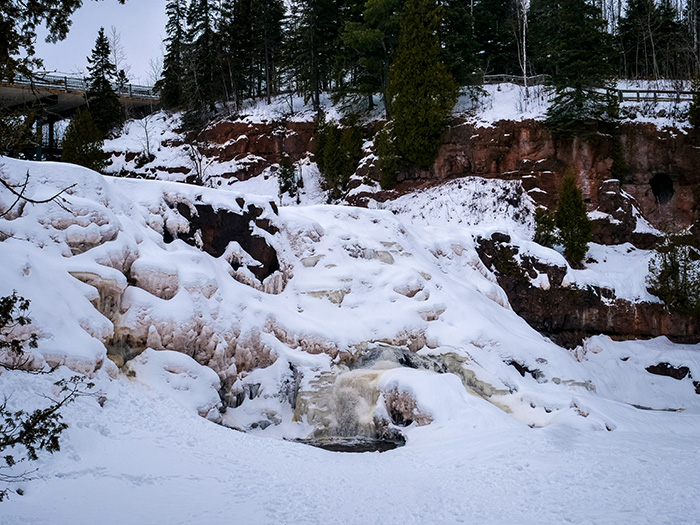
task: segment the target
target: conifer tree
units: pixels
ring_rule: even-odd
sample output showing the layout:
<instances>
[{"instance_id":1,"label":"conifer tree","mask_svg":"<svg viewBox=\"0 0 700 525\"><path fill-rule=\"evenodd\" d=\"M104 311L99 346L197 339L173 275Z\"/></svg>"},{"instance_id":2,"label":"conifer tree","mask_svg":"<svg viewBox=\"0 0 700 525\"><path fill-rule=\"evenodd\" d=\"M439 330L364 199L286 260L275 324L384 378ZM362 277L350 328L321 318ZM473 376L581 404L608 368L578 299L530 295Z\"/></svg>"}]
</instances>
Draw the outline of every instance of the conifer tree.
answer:
<instances>
[{"instance_id":1,"label":"conifer tree","mask_svg":"<svg viewBox=\"0 0 700 525\"><path fill-rule=\"evenodd\" d=\"M471 6L463 0L445 0L442 3L444 12L443 21L439 36L443 46L443 60L456 81L460 85L472 84L475 80L475 75L478 68L477 59L477 44L474 33L474 17Z\"/></svg>"},{"instance_id":2,"label":"conifer tree","mask_svg":"<svg viewBox=\"0 0 700 525\"><path fill-rule=\"evenodd\" d=\"M288 28L288 37L286 51L288 65L292 73L299 92L303 93L306 98L311 100L317 110L320 106L320 93L324 90L329 89L336 58L339 47L340 20L338 16L342 4L342 0L292 0Z\"/></svg>"},{"instance_id":3,"label":"conifer tree","mask_svg":"<svg viewBox=\"0 0 700 525\"><path fill-rule=\"evenodd\" d=\"M213 0L191 0L187 13L186 50L184 60L185 68L183 86L183 92L186 102L187 111L183 119L185 126L194 129L202 125L215 108L215 103L221 91L222 81L221 76L217 74L219 51L217 47L218 41L215 29L216 19L216 7Z\"/></svg>"},{"instance_id":4,"label":"conifer tree","mask_svg":"<svg viewBox=\"0 0 700 525\"><path fill-rule=\"evenodd\" d=\"M551 77L551 82L556 91L554 100L547 113L547 122L554 134L562 136L585 135L594 131L601 121L613 125L617 117L617 103L615 98L610 96L614 77L614 49L611 36L605 29L605 23L598 8L586 0L541 0L532 6L536 14L531 17L532 25L530 35L539 54L539 63Z\"/></svg>"},{"instance_id":5,"label":"conifer tree","mask_svg":"<svg viewBox=\"0 0 700 525\"><path fill-rule=\"evenodd\" d=\"M518 27L517 11L514 0L479 0L474 6L473 12L476 54L480 59L480 69L487 74L506 74L517 75L520 70L518 55L518 43L516 38Z\"/></svg>"},{"instance_id":6,"label":"conifer tree","mask_svg":"<svg viewBox=\"0 0 700 525\"><path fill-rule=\"evenodd\" d=\"M108 136L111 131L123 121L123 110L116 92L113 86L117 79L117 71L115 66L111 61L111 54L109 42L104 32L104 28L100 28L92 54L88 59L89 64L87 68L90 74L88 80L87 101L95 126L99 129L103 136Z\"/></svg>"},{"instance_id":7,"label":"conifer tree","mask_svg":"<svg viewBox=\"0 0 700 525\"><path fill-rule=\"evenodd\" d=\"M440 11L434 0L408 0L402 13L400 37L395 60L391 70L390 91L393 97L394 127L397 149L400 156L417 166L428 167L434 162L439 148L441 136L458 96L458 86L442 61L442 51L438 37L441 20Z\"/></svg>"},{"instance_id":8,"label":"conifer tree","mask_svg":"<svg viewBox=\"0 0 700 525\"><path fill-rule=\"evenodd\" d=\"M166 12L168 19L166 26L166 50L163 62L162 76L155 85L155 89L160 93L160 104L166 108L180 108L184 103L183 93L184 59L185 48L186 4L185 0L169 0L166 6Z\"/></svg>"},{"instance_id":9,"label":"conifer tree","mask_svg":"<svg viewBox=\"0 0 700 525\"><path fill-rule=\"evenodd\" d=\"M347 22L341 36L348 63L345 68L352 73L341 94L355 93L369 100L369 110L373 107L373 94L381 93L385 108L386 118L391 120L391 107L389 93L389 73L398 42L400 24L399 12L405 0L368 0L360 20Z\"/></svg>"},{"instance_id":10,"label":"conifer tree","mask_svg":"<svg viewBox=\"0 0 700 525\"><path fill-rule=\"evenodd\" d=\"M568 172L563 178L558 207L555 216L555 221L559 231L559 238L564 247L564 254L569 263L575 266L579 266L586 255L591 237L592 227L587 215L586 208L581 191L577 185L575 176Z\"/></svg>"},{"instance_id":11,"label":"conifer tree","mask_svg":"<svg viewBox=\"0 0 700 525\"><path fill-rule=\"evenodd\" d=\"M74 163L96 171L102 171L106 165L105 155L103 151L103 141L101 132L94 123L89 110L78 110L71 120L69 125L66 130L63 140L63 150L61 160L64 162Z\"/></svg>"}]
</instances>

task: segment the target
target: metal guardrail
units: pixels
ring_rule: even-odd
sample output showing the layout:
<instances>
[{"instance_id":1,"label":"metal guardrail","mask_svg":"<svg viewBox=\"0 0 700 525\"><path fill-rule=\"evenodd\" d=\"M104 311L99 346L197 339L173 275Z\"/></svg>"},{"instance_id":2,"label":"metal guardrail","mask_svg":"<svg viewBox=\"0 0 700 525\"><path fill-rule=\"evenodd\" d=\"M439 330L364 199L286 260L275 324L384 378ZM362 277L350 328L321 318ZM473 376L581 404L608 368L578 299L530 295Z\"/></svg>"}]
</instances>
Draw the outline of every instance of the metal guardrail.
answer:
<instances>
[{"instance_id":1,"label":"metal guardrail","mask_svg":"<svg viewBox=\"0 0 700 525\"><path fill-rule=\"evenodd\" d=\"M525 85L524 78L523 76L499 74L500 75L483 75L483 83L488 84L511 83L523 86ZM550 77L549 75L542 74L527 77L527 85L530 86L546 84Z\"/></svg>"},{"instance_id":2,"label":"metal guardrail","mask_svg":"<svg viewBox=\"0 0 700 525\"><path fill-rule=\"evenodd\" d=\"M651 103L668 102L679 103L692 101L693 95L693 91L674 90L632 89L617 89L617 93L619 102L653 102ZM513 83L522 86L526 85L522 76L508 75L483 75L483 84ZM549 81L550 76L545 74L527 77L527 86L544 85Z\"/></svg>"},{"instance_id":3,"label":"metal guardrail","mask_svg":"<svg viewBox=\"0 0 700 525\"><path fill-rule=\"evenodd\" d=\"M672 102L677 103L691 101L694 93L690 91L660 90L638 90L627 89L623 90L618 90L618 98L620 102L626 101L647 102L651 102L655 103L662 102Z\"/></svg>"},{"instance_id":4,"label":"metal guardrail","mask_svg":"<svg viewBox=\"0 0 700 525\"><path fill-rule=\"evenodd\" d=\"M5 81L6 83L39 88L54 89L65 91L76 91L85 92L89 89L87 79L75 77L43 74L38 76L29 77L22 75L16 75L11 82ZM120 96L124 96L157 100L160 97L154 92L153 87L133 84L120 85L113 83L112 87Z\"/></svg>"}]
</instances>

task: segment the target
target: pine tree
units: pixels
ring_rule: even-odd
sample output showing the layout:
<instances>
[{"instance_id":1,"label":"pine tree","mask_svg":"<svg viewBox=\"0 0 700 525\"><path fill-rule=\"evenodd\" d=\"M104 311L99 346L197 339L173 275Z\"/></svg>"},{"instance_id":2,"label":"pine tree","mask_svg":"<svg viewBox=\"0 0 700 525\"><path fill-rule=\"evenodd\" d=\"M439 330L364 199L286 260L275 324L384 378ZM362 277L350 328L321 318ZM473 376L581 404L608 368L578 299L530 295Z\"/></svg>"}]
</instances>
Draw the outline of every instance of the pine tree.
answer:
<instances>
[{"instance_id":1,"label":"pine tree","mask_svg":"<svg viewBox=\"0 0 700 525\"><path fill-rule=\"evenodd\" d=\"M444 12L443 21L439 36L443 46L443 60L454 78L459 85L474 84L478 66L477 57L477 43L474 33L475 23L471 5L463 0L444 0L442 4Z\"/></svg>"},{"instance_id":2,"label":"pine tree","mask_svg":"<svg viewBox=\"0 0 700 525\"><path fill-rule=\"evenodd\" d=\"M391 119L391 106L388 92L390 67L397 47L400 24L399 11L405 0L368 0L360 21L348 21L341 36L345 53L345 71L351 73L340 94L354 93L362 97L366 97L369 102L369 110L373 107L373 94L381 93L385 108L386 118Z\"/></svg>"},{"instance_id":3,"label":"pine tree","mask_svg":"<svg viewBox=\"0 0 700 525\"><path fill-rule=\"evenodd\" d=\"M536 39L534 45L540 55L539 63L544 66L544 71L551 74L551 82L556 92L554 100L547 113L547 122L554 134L565 136L584 135L592 132L600 122L614 124L617 117L617 100L611 96L614 77L614 49L611 36L607 31L599 9L585 0L543 0L532 5L534 11L543 17L532 16L531 40Z\"/></svg>"},{"instance_id":4,"label":"pine tree","mask_svg":"<svg viewBox=\"0 0 700 525\"><path fill-rule=\"evenodd\" d=\"M102 171L106 165L105 155L103 151L103 141L101 132L94 123L89 110L78 110L71 120L69 125L66 130L63 141L62 161L80 165L96 171Z\"/></svg>"},{"instance_id":5,"label":"pine tree","mask_svg":"<svg viewBox=\"0 0 700 525\"><path fill-rule=\"evenodd\" d=\"M516 6L514 0L480 0L474 6L473 12L476 53L480 60L480 69L487 74L506 74L517 75L520 71L518 56L518 42L516 37L518 29L518 22Z\"/></svg>"},{"instance_id":6,"label":"pine tree","mask_svg":"<svg viewBox=\"0 0 700 525\"><path fill-rule=\"evenodd\" d=\"M299 91L304 95L307 100L311 100L315 109L320 108L320 92L330 89L336 57L339 47L340 20L338 16L342 4L342 0L293 0L290 7L291 11L288 22L288 37L286 49L286 61Z\"/></svg>"},{"instance_id":7,"label":"pine tree","mask_svg":"<svg viewBox=\"0 0 700 525\"><path fill-rule=\"evenodd\" d=\"M100 130L103 136L108 136L115 127L123 122L123 110L117 94L112 85L117 82L117 71L115 66L111 61L111 54L109 42L104 33L104 28L100 28L92 54L88 59L89 64L87 68L89 72L87 96L88 106L96 127Z\"/></svg>"},{"instance_id":8,"label":"pine tree","mask_svg":"<svg viewBox=\"0 0 700 525\"><path fill-rule=\"evenodd\" d=\"M183 91L185 40L186 10L186 0L169 0L165 7L168 20L166 27L167 36L165 40L166 50L163 62L163 68L161 77L154 87L160 94L160 104L166 108L179 108L184 104Z\"/></svg>"},{"instance_id":9,"label":"pine tree","mask_svg":"<svg viewBox=\"0 0 700 525\"><path fill-rule=\"evenodd\" d=\"M216 8L214 0L191 0L187 13L186 51L184 58L185 69L183 79L183 89L187 110L183 119L184 125L191 129L196 129L203 125L215 109L215 103L220 97L223 85L223 80L220 74L219 61L220 53L217 46L219 42L216 31Z\"/></svg>"},{"instance_id":10,"label":"pine tree","mask_svg":"<svg viewBox=\"0 0 700 525\"><path fill-rule=\"evenodd\" d=\"M440 11L434 0L408 0L402 13L400 37L395 61L391 69L390 90L393 96L394 128L397 149L401 157L420 167L430 167L437 155L442 134L458 96L458 87L442 60L442 51L438 37L441 20Z\"/></svg>"},{"instance_id":11,"label":"pine tree","mask_svg":"<svg viewBox=\"0 0 700 525\"><path fill-rule=\"evenodd\" d=\"M38 26L44 25L48 31L46 38L48 42L56 42L62 40L67 36L71 23L70 18L76 9L82 5L83 0L33 0L29 2L22 0L1 0L0 7L0 79L11 79L18 73L28 75L42 66L42 61L35 56L34 44L37 38L36 30ZM117 0L122 4L126 0Z\"/></svg>"},{"instance_id":12,"label":"pine tree","mask_svg":"<svg viewBox=\"0 0 700 525\"><path fill-rule=\"evenodd\" d=\"M591 237L592 227L587 215L586 208L581 191L577 186L574 174L568 173L564 176L557 210L555 217L556 224L559 229L559 238L564 247L564 254L569 263L575 266L580 266L586 254Z\"/></svg>"}]
</instances>

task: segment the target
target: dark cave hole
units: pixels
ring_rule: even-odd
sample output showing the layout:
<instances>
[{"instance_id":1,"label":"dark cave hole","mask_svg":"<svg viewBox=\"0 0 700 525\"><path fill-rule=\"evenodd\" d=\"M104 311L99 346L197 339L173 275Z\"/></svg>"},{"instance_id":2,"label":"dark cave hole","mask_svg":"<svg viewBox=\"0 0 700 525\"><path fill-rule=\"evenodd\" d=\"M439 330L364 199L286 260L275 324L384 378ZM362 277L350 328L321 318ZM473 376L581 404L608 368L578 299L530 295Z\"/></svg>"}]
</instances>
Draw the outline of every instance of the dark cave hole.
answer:
<instances>
[{"instance_id":1,"label":"dark cave hole","mask_svg":"<svg viewBox=\"0 0 700 525\"><path fill-rule=\"evenodd\" d=\"M652 191L656 199L659 204L664 204L670 201L674 195L675 191L673 186L673 182L670 176L664 173L656 173L650 181Z\"/></svg>"}]
</instances>

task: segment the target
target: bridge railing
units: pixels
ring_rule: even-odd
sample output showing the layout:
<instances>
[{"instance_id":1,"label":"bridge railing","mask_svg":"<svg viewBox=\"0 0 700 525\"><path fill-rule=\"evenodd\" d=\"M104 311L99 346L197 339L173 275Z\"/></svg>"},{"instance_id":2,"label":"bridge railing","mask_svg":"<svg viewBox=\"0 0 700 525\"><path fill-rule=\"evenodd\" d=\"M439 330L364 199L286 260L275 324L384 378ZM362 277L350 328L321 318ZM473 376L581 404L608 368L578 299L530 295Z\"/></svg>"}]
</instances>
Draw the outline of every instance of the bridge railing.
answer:
<instances>
[{"instance_id":1,"label":"bridge railing","mask_svg":"<svg viewBox=\"0 0 700 525\"><path fill-rule=\"evenodd\" d=\"M79 91L86 92L88 89L88 82L85 78L58 75L43 74L30 77L23 75L16 75L11 82L11 84L50 89L58 89L64 91ZM147 86L134 84L126 84L122 85L113 83L112 87L120 96L124 96L151 99L156 100L159 98L151 86Z\"/></svg>"}]
</instances>

